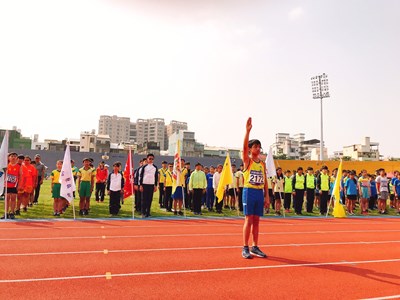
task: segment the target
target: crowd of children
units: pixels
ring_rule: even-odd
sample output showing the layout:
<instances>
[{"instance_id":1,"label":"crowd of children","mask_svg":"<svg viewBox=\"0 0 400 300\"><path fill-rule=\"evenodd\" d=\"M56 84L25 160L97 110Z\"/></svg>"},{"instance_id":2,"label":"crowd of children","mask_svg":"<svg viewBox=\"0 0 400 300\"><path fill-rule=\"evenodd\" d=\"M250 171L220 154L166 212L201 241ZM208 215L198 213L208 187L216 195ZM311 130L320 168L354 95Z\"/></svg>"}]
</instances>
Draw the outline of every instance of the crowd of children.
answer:
<instances>
[{"instance_id":1,"label":"crowd of children","mask_svg":"<svg viewBox=\"0 0 400 300\"><path fill-rule=\"evenodd\" d=\"M223 209L243 211L242 195L244 183L242 163L238 168L232 163L232 170L233 182L227 186L221 202L215 196L223 168L221 165L207 167L197 162L194 172L190 167L190 163L182 160L180 186L176 186L177 179L173 175L173 163L162 162L162 167L157 172L160 208L175 215L183 215L184 208L198 215L208 211L223 214ZM318 213L324 216L328 211L329 207L333 207L332 192L336 179L337 168L331 171L324 165L320 170L315 171L310 167L305 171L300 167L294 171L277 168L275 176L268 179L270 206L265 208L266 215L272 211L277 216L293 212L297 215ZM387 177L385 170L379 169L373 174L369 174L365 169L358 173L354 170L343 170L340 185L341 203L346 206L348 215L360 214L366 215L374 211L380 214L388 214L388 209L393 209L400 216L400 173L396 170L391 178ZM113 216L118 215L123 199L123 194L125 179L122 173L122 166L120 162L114 162L111 172L108 165L101 161L96 168L92 158L84 158L82 168L75 167L75 161L71 161L72 171L76 184L76 188L79 198L79 215L89 215L90 209L90 199L95 189L95 200L99 203L104 202L105 194L109 194L109 213ZM35 192L38 183L38 173L35 167L35 163L29 156L19 155L13 152L9 154L9 162L6 181L7 197L6 201L7 209L7 218L13 219L34 204ZM53 216L59 216L65 212L70 204L60 194L60 185L59 180L63 162L59 160L50 175L51 185L51 193L54 200L53 207ZM142 196L139 177L143 168L149 161L145 157L134 172L135 211L141 212ZM150 215L150 207L146 213Z\"/></svg>"},{"instance_id":2,"label":"crowd of children","mask_svg":"<svg viewBox=\"0 0 400 300\"><path fill-rule=\"evenodd\" d=\"M84 158L82 168L76 167L74 160L71 160L72 173L76 184L76 188L79 198L79 215L88 215L90 210L90 200L96 182L96 202L104 202L106 188L110 197L109 208L110 215L116 216L119 212L123 200L124 178L121 169L122 166L120 162L114 162L112 172L108 172L108 166L102 160L96 169L93 164L93 159L89 158ZM34 161L28 156L22 155L13 152L8 154L7 176L5 180L5 189L3 192L5 199L6 214L0 218L15 219L15 216L19 216L23 212L27 212L29 207L31 207L37 203L39 187L43 176L37 169L41 170L43 165L40 160ZM53 216L59 217L66 211L69 206L69 202L59 194L61 190L60 178L63 162L61 159L56 162L56 168L50 174L50 189L53 200ZM36 154L35 158L40 156Z\"/></svg>"}]
</instances>

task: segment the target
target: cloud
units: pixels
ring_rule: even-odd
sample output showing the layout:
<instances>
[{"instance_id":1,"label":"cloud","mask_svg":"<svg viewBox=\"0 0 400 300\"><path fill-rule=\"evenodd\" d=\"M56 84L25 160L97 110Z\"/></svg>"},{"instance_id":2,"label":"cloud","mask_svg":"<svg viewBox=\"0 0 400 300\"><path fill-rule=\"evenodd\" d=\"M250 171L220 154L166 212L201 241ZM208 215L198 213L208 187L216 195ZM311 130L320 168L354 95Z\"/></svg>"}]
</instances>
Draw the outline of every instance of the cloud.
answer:
<instances>
[{"instance_id":1,"label":"cloud","mask_svg":"<svg viewBox=\"0 0 400 300\"><path fill-rule=\"evenodd\" d=\"M299 7L295 7L297 8L292 9L288 14L289 19L292 20L296 20L300 18L304 15L304 11L303 8Z\"/></svg>"}]
</instances>

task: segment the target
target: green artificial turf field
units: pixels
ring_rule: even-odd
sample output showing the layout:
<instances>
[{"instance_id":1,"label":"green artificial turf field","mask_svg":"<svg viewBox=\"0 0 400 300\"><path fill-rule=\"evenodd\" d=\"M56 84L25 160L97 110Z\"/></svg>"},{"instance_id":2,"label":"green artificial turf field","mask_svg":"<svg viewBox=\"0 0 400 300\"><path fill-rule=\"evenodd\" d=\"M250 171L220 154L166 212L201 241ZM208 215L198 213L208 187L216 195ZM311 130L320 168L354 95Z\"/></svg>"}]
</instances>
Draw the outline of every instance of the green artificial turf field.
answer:
<instances>
[{"instance_id":1,"label":"green artificial turf field","mask_svg":"<svg viewBox=\"0 0 400 300\"><path fill-rule=\"evenodd\" d=\"M73 216L72 204L61 217L53 217L53 199L51 198L50 185L50 180L45 180L41 188L38 204L28 208L27 212L21 211L21 216L16 216L16 219L36 219L59 218L73 219ZM92 192L90 215L86 216L79 216L79 200L77 196L75 199L75 206L76 218L110 218L109 209L109 198L107 194L103 203L97 203ZM158 199L159 192L157 191L154 195L151 213L152 217L165 217L174 216L174 214L159 208ZM130 197L125 199L117 218L132 218L132 197ZM235 210L223 209L223 214L218 214L214 212L210 212L206 209L202 209L202 217L238 217L238 212ZM303 211L303 216L319 216L318 211L315 207L314 209L314 213L310 214ZM4 201L0 200L0 214L4 216ZM396 216L396 210L388 208L389 215ZM198 217L188 210L186 212L186 217ZM382 216L376 211L371 212L368 216ZM274 217L274 213L272 208L270 214L266 214L266 216ZM286 214L286 217L290 217L294 216L294 212ZM141 218L140 213L135 213L135 218ZM356 211L356 216L361 214L358 208ZM181 216L175 216L177 218L184 218ZM244 217L241 212L239 216ZM283 215L278 217L283 218Z\"/></svg>"}]
</instances>

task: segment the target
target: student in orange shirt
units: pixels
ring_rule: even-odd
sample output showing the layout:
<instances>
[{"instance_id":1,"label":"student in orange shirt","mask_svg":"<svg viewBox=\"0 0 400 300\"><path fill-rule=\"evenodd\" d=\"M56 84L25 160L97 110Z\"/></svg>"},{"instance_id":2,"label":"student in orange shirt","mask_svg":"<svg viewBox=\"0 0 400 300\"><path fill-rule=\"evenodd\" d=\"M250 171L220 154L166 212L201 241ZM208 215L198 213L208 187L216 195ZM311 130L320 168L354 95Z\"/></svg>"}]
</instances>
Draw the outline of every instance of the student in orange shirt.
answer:
<instances>
[{"instance_id":1,"label":"student in orange shirt","mask_svg":"<svg viewBox=\"0 0 400 300\"><path fill-rule=\"evenodd\" d=\"M96 170L96 189L95 196L96 202L104 202L105 194L106 183L108 175L108 171L105 167L105 165L104 161L101 161L98 166Z\"/></svg>"},{"instance_id":2,"label":"student in orange shirt","mask_svg":"<svg viewBox=\"0 0 400 300\"><path fill-rule=\"evenodd\" d=\"M36 187L37 183L37 171L35 167L31 163L31 159L28 155L24 157L24 162L21 167L22 169L22 176L21 185L18 186L18 192L21 196L18 200L17 207L18 211L22 205L23 211L26 211L30 201L33 197L33 193Z\"/></svg>"},{"instance_id":3,"label":"student in orange shirt","mask_svg":"<svg viewBox=\"0 0 400 300\"><path fill-rule=\"evenodd\" d=\"M17 153L13 152L8 155L9 163L7 169L7 177L6 181L7 197L6 201L7 201L8 218L13 219L15 218L16 210L17 187L21 179L21 166L17 162ZM2 219L5 217L3 215Z\"/></svg>"}]
</instances>

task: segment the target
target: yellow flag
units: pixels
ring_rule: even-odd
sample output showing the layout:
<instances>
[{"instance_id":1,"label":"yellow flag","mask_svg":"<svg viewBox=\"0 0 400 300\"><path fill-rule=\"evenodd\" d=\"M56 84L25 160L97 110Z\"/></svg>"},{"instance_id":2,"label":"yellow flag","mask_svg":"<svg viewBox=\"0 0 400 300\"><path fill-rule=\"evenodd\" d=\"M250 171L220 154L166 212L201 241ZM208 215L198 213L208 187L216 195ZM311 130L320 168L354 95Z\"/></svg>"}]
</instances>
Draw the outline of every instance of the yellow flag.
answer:
<instances>
[{"instance_id":1,"label":"yellow flag","mask_svg":"<svg viewBox=\"0 0 400 300\"><path fill-rule=\"evenodd\" d=\"M340 188L342 173L342 161L340 161L340 163L336 177L336 179L333 191L333 195L335 199L334 203L333 216L337 218L341 218L346 217L346 213L344 208L342 204L340 202Z\"/></svg>"},{"instance_id":2,"label":"yellow flag","mask_svg":"<svg viewBox=\"0 0 400 300\"><path fill-rule=\"evenodd\" d=\"M220 179L217 189L216 195L218 199L218 202L221 202L223 199L224 191L226 187L226 185L232 184L233 182L233 177L230 159L228 151L227 155L223 168Z\"/></svg>"}]
</instances>

